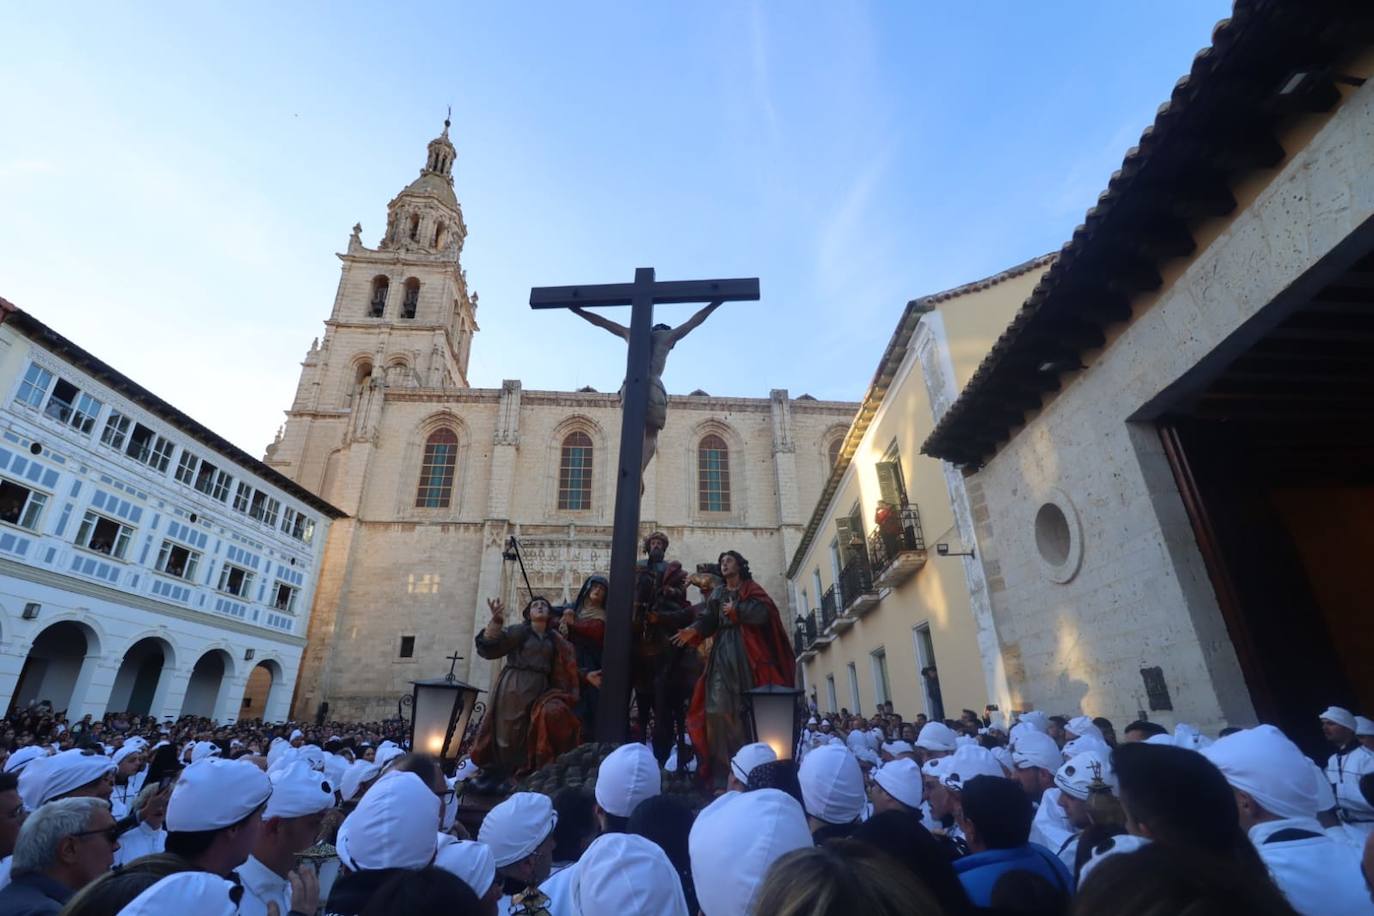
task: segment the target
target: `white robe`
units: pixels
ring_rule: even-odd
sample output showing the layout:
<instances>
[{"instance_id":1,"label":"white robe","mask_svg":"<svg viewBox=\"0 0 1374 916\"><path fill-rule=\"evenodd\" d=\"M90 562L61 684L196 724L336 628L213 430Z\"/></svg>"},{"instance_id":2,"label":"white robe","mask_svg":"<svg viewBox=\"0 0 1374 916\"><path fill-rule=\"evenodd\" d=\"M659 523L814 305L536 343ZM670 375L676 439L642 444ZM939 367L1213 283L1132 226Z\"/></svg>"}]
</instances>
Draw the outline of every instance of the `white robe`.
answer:
<instances>
[{"instance_id":1,"label":"white robe","mask_svg":"<svg viewBox=\"0 0 1374 916\"><path fill-rule=\"evenodd\" d=\"M1290 818L1257 824L1249 830L1249 836L1279 887L1296 910L1306 916L1335 916L1374 912L1374 908L1361 869L1361 854L1359 850L1327 837L1316 819ZM1265 842L1284 829L1297 829L1316 836L1276 842Z\"/></svg>"},{"instance_id":2,"label":"white robe","mask_svg":"<svg viewBox=\"0 0 1374 916\"><path fill-rule=\"evenodd\" d=\"M1331 755L1326 766L1326 774L1335 794L1338 811L1346 830L1362 845L1374 830L1374 809L1364 797L1359 788L1359 781L1363 775L1374 772L1374 751L1360 746L1344 754L1336 753Z\"/></svg>"},{"instance_id":3,"label":"white robe","mask_svg":"<svg viewBox=\"0 0 1374 916\"><path fill-rule=\"evenodd\" d=\"M573 862L552 873L538 889L549 897L550 902L548 908L550 916L576 916L573 904L573 886L577 869L577 863Z\"/></svg>"},{"instance_id":4,"label":"white robe","mask_svg":"<svg viewBox=\"0 0 1374 916\"><path fill-rule=\"evenodd\" d=\"M277 903L280 916L285 916L290 911L291 893L289 881L278 875L251 855L236 871L244 890L237 912L242 916L267 916L269 902Z\"/></svg>"},{"instance_id":5,"label":"white robe","mask_svg":"<svg viewBox=\"0 0 1374 916\"><path fill-rule=\"evenodd\" d=\"M123 865L143 856L164 852L167 833L161 829L154 830L145 823L141 823L123 833L119 838L120 848L114 853L114 865Z\"/></svg>"},{"instance_id":6,"label":"white robe","mask_svg":"<svg viewBox=\"0 0 1374 916\"><path fill-rule=\"evenodd\" d=\"M1059 801L1061 791L1057 788L1045 789L1032 823L1030 841L1038 844L1050 851L1057 854L1066 841L1077 832L1068 821L1067 814Z\"/></svg>"}]
</instances>

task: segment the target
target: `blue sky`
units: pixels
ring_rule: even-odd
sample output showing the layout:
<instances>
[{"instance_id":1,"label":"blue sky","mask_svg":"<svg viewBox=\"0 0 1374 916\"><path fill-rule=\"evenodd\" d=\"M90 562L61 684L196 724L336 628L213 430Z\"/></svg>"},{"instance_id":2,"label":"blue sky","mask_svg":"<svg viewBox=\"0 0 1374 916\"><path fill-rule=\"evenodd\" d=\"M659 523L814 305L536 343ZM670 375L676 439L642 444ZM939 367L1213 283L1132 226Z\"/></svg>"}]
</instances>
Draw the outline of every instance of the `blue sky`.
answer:
<instances>
[{"instance_id":1,"label":"blue sky","mask_svg":"<svg viewBox=\"0 0 1374 916\"><path fill-rule=\"evenodd\" d=\"M529 388L615 390L623 373L623 346L572 316L528 310L530 285L623 281L648 264L664 279L759 276L763 301L729 305L674 351L665 382L670 392L765 396L771 387L833 399L859 399L906 300L984 276L1062 245L1230 5L1212 0L947 4L929 3L700 3L370 4L33 4L10 11L0 50L0 293L254 454L261 454L293 396L301 358L332 308L340 252L355 221L375 245L388 200L415 176L452 103L457 185L470 233L462 259L481 301L469 380L483 388L517 377ZM677 305L658 313L672 324L691 312Z\"/></svg>"}]
</instances>

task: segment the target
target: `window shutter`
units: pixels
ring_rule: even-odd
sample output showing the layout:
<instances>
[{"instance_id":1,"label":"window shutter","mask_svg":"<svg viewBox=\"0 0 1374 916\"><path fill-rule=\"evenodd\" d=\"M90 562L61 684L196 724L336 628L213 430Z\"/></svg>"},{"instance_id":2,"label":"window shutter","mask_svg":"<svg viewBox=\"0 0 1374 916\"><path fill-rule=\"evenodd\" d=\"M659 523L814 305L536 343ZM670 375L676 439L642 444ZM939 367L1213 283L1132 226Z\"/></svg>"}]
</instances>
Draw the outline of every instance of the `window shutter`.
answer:
<instances>
[{"instance_id":1,"label":"window shutter","mask_svg":"<svg viewBox=\"0 0 1374 916\"><path fill-rule=\"evenodd\" d=\"M906 505L907 501L900 466L897 461L881 461L876 464L876 472L880 493L880 498L894 506Z\"/></svg>"},{"instance_id":2,"label":"window shutter","mask_svg":"<svg viewBox=\"0 0 1374 916\"><path fill-rule=\"evenodd\" d=\"M850 545L854 532L852 521L848 516L836 519L837 538L842 566L847 565L851 558L851 550Z\"/></svg>"}]
</instances>

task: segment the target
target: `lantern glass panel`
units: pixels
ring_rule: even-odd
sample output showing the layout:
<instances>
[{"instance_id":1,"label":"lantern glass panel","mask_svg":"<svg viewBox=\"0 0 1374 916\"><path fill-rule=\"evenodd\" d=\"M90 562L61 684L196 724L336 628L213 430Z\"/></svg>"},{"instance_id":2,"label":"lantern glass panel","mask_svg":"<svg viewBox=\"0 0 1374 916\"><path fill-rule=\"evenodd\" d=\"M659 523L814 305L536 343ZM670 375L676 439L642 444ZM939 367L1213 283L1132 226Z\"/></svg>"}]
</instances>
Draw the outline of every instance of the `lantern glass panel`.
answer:
<instances>
[{"instance_id":1,"label":"lantern glass panel","mask_svg":"<svg viewBox=\"0 0 1374 916\"><path fill-rule=\"evenodd\" d=\"M463 694L459 684L442 682L436 684L416 682L413 699L413 726L412 749L417 752L440 756L444 749L444 741L457 706ZM461 739L461 733L455 732L455 739Z\"/></svg>"},{"instance_id":2,"label":"lantern glass panel","mask_svg":"<svg viewBox=\"0 0 1374 916\"><path fill-rule=\"evenodd\" d=\"M793 759L795 730L796 702L800 691L785 688L777 689L759 688L749 692L752 707L755 736L754 740L768 745L774 752L779 760Z\"/></svg>"}]
</instances>

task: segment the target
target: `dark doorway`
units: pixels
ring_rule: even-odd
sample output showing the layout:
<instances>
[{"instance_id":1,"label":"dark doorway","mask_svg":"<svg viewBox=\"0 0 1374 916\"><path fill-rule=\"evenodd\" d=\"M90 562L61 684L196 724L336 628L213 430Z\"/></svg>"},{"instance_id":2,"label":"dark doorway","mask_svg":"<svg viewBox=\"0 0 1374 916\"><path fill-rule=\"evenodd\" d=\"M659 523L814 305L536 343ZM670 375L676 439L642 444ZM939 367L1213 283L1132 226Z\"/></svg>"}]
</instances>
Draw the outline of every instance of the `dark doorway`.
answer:
<instances>
[{"instance_id":1,"label":"dark doorway","mask_svg":"<svg viewBox=\"0 0 1374 916\"><path fill-rule=\"evenodd\" d=\"M1272 305L1284 314L1259 316L1268 323L1238 352L1201 388L1178 400L1159 422L1161 435L1259 717L1281 727L1313 753L1327 753L1316 715L1332 703L1363 712L1374 710L1374 493L1374 255L1366 232L1364 252L1346 253L1340 265L1322 264L1319 282L1296 283L1297 301Z\"/></svg>"}]
</instances>

